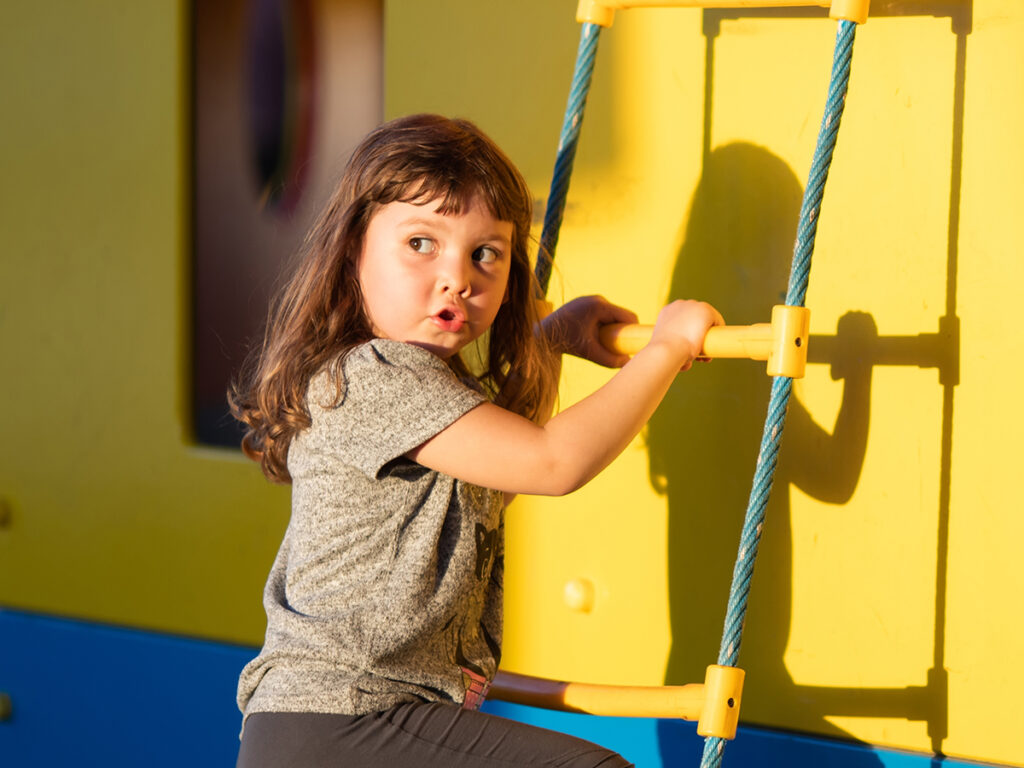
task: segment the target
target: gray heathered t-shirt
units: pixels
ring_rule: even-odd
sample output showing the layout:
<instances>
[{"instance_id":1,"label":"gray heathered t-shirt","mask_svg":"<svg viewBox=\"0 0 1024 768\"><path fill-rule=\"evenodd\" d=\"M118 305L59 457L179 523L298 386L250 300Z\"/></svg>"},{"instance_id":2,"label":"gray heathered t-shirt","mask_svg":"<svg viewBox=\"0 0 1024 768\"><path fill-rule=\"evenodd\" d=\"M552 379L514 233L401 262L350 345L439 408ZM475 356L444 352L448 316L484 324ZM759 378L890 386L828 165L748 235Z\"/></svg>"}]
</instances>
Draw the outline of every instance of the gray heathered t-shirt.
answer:
<instances>
[{"instance_id":1,"label":"gray heathered t-shirt","mask_svg":"<svg viewBox=\"0 0 1024 768\"><path fill-rule=\"evenodd\" d=\"M237 700L244 713L275 711L363 714L416 700L476 703L476 691L495 675L500 652L503 554L502 495L449 477L403 458L405 453L432 437L486 398L463 384L443 361L424 349L380 338L353 349L344 360L345 391L340 406L330 407L336 389L324 373L312 379L307 398L313 423L292 441L287 464L292 478L292 516L263 594L268 623L264 649L241 673Z\"/></svg>"}]
</instances>

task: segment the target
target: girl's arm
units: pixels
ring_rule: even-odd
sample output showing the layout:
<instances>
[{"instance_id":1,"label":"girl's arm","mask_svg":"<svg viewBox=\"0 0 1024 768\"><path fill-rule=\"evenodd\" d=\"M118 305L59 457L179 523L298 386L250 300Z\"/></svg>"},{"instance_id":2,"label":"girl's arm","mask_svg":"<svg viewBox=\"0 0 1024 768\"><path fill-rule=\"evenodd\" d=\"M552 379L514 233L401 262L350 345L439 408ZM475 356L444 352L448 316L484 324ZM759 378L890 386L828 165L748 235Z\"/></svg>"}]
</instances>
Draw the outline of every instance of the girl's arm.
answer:
<instances>
[{"instance_id":1,"label":"girl's arm","mask_svg":"<svg viewBox=\"0 0 1024 768\"><path fill-rule=\"evenodd\" d=\"M592 295L573 299L545 317L540 323L541 331L558 354L558 368L554 373L557 380L561 367L561 356L565 354L576 356L606 367L620 368L630 360L629 356L617 354L606 349L600 342L600 330L603 325L614 323L638 323L638 317L630 310L613 304L602 296ZM553 414L557 393L553 393L553 398L547 411L539 423L543 425ZM503 505L508 506L517 493L505 491Z\"/></svg>"},{"instance_id":2,"label":"girl's arm","mask_svg":"<svg viewBox=\"0 0 1024 768\"><path fill-rule=\"evenodd\" d=\"M661 310L649 343L601 388L541 426L488 402L476 407L407 455L418 463L474 484L511 493L562 495L578 489L604 469L629 443L648 421L678 372L688 369L701 350L707 329L724 321L712 306L696 301L676 301Z\"/></svg>"}]
</instances>

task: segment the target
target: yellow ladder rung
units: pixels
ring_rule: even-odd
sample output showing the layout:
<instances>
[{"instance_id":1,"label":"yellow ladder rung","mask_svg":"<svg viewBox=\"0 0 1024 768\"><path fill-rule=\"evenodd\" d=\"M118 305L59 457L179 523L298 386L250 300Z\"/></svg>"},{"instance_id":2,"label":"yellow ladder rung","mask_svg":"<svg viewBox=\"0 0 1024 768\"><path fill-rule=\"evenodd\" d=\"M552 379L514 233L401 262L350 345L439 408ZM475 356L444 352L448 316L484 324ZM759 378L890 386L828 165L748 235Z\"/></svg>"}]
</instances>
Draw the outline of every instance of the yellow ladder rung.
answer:
<instances>
[{"instance_id":1,"label":"yellow ladder rung","mask_svg":"<svg viewBox=\"0 0 1024 768\"><path fill-rule=\"evenodd\" d=\"M637 686L605 685L559 681L499 671L490 688L489 697L518 704L554 710L614 717L672 718L698 722L699 735L731 739L736 735L745 672L740 668L716 665L709 665L704 683L670 686Z\"/></svg>"},{"instance_id":2,"label":"yellow ladder rung","mask_svg":"<svg viewBox=\"0 0 1024 768\"><path fill-rule=\"evenodd\" d=\"M830 8L830 16L835 19L841 19L861 24L866 22L869 10L870 0L579 0L576 18L578 22L595 24L609 28L613 23L615 11L641 7L742 8L804 7L809 6Z\"/></svg>"},{"instance_id":3,"label":"yellow ladder rung","mask_svg":"<svg viewBox=\"0 0 1024 768\"><path fill-rule=\"evenodd\" d=\"M767 361L767 375L803 378L806 366L809 332L809 310L804 307L778 305L773 308L771 322L744 326L719 326L709 329L704 339L701 358L744 358ZM609 324L600 329L601 343L609 350L619 354L634 355L647 344L654 326L635 324Z\"/></svg>"}]
</instances>

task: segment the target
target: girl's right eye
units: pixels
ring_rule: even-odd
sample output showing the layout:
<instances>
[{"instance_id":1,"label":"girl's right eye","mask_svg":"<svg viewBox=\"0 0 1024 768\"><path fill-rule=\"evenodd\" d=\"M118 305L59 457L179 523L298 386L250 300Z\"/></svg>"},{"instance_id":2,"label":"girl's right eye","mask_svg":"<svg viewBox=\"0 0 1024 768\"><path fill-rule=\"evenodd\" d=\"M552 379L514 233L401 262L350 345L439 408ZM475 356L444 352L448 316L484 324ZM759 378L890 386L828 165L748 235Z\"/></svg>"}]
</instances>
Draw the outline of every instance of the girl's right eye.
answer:
<instances>
[{"instance_id":1,"label":"girl's right eye","mask_svg":"<svg viewBox=\"0 0 1024 768\"><path fill-rule=\"evenodd\" d=\"M409 246L414 250L419 253L425 254L430 253L433 249L433 242L430 238L422 237L414 237L409 240Z\"/></svg>"}]
</instances>

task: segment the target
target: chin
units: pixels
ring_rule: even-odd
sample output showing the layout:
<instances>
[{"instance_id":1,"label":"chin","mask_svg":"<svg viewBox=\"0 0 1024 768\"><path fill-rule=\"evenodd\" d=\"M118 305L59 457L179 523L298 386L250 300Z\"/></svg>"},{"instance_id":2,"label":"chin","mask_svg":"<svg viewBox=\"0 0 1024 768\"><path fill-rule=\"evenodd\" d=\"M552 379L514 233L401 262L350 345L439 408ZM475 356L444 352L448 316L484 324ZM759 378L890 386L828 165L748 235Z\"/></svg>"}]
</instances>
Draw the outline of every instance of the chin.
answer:
<instances>
[{"instance_id":1,"label":"chin","mask_svg":"<svg viewBox=\"0 0 1024 768\"><path fill-rule=\"evenodd\" d=\"M454 348L446 345L434 343L426 341L416 340L407 340L406 343L422 348L440 358L446 360L456 355L464 345Z\"/></svg>"}]
</instances>

